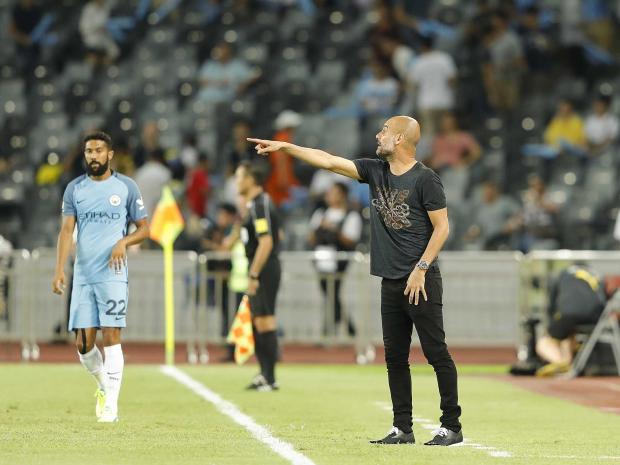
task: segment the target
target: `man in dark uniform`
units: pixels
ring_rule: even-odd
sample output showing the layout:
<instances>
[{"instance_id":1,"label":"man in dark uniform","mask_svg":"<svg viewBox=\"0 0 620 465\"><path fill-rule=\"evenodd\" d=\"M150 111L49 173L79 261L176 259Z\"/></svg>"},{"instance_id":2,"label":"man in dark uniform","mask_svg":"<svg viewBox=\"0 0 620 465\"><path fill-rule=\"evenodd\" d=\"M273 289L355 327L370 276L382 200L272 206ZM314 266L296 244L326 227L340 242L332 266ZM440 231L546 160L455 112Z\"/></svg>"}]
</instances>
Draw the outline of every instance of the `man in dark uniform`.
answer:
<instances>
[{"instance_id":1,"label":"man in dark uniform","mask_svg":"<svg viewBox=\"0 0 620 465\"><path fill-rule=\"evenodd\" d=\"M275 367L278 356L278 344L276 330L275 307L280 281L281 270L278 257L279 245L280 221L274 205L269 196L263 190L262 185L265 179L265 174L260 165L241 162L235 173L236 187L247 204L247 213L240 228L236 230L244 244L249 263L249 280L247 292L250 302L250 308L253 320L255 343L255 353L260 365L261 372L247 388L262 391L271 391L279 388L275 378Z\"/></svg>"},{"instance_id":2,"label":"man in dark uniform","mask_svg":"<svg viewBox=\"0 0 620 465\"><path fill-rule=\"evenodd\" d=\"M606 301L605 288L602 277L592 270L583 266L573 265L562 271L550 286L548 314L549 322L546 335L540 338L536 346L536 350L539 356L548 363L535 372L537 376L551 376L568 372L572 362L575 343L574 336L577 325L596 324L604 308Z\"/></svg>"},{"instance_id":3,"label":"man in dark uniform","mask_svg":"<svg viewBox=\"0 0 620 465\"><path fill-rule=\"evenodd\" d=\"M411 380L408 361L413 327L415 325L424 355L435 370L441 399L441 426L427 445L449 446L463 441L460 420L461 409L458 404L457 371L446 346L442 310L442 279L436 259L449 233L446 203L443 187L437 174L416 160L416 145L420 138L420 127L415 119L405 116L396 116L388 120L376 137L378 142L377 154L380 159L361 159L353 161L318 150L276 141L252 139L259 154L267 154L279 150L319 168L327 169L370 185L371 207L371 274L382 277L381 296L381 315L389 385L393 407L393 427L384 438L370 442L381 444L415 443L412 428L412 403Z\"/></svg>"}]
</instances>

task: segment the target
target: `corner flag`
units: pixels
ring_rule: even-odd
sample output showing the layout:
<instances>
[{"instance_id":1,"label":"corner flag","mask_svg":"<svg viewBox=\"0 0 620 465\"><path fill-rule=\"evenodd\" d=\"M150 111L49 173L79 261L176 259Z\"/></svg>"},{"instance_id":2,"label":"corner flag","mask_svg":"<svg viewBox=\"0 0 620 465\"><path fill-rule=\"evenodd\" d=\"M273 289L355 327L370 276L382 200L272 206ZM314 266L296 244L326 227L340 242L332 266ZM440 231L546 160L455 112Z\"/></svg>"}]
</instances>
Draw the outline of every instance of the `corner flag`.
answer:
<instances>
[{"instance_id":1,"label":"corner flag","mask_svg":"<svg viewBox=\"0 0 620 465\"><path fill-rule=\"evenodd\" d=\"M226 341L235 344L235 360L237 364L243 364L254 354L255 348L255 344L252 327L249 299L246 294L242 299Z\"/></svg>"},{"instance_id":2,"label":"corner flag","mask_svg":"<svg viewBox=\"0 0 620 465\"><path fill-rule=\"evenodd\" d=\"M162 195L156 207L150 227L150 238L162 245L164 256L165 312L165 344L166 364L171 366L174 362L175 341L174 338L174 297L173 274L173 243L184 228L184 220L172 193L169 187L165 186L162 190Z\"/></svg>"}]
</instances>

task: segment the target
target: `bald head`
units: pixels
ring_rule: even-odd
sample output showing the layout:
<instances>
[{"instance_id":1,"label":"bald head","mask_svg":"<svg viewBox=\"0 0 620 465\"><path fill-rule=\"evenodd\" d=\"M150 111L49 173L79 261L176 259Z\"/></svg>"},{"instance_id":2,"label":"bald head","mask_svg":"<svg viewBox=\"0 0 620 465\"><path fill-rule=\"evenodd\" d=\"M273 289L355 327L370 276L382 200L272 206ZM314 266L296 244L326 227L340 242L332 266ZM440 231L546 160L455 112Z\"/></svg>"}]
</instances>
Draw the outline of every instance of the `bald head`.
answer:
<instances>
[{"instance_id":1,"label":"bald head","mask_svg":"<svg viewBox=\"0 0 620 465\"><path fill-rule=\"evenodd\" d=\"M378 144L376 155L390 162L395 157L404 159L415 158L416 146L420 139L420 126L416 120L408 116L395 116L386 121L381 131L377 135L376 137Z\"/></svg>"},{"instance_id":2,"label":"bald head","mask_svg":"<svg viewBox=\"0 0 620 465\"><path fill-rule=\"evenodd\" d=\"M407 116L401 116L403 115L390 118L386 123L390 132L395 136L401 134L403 138L403 143L412 147L416 146L420 139L420 127L418 122L414 118Z\"/></svg>"}]
</instances>

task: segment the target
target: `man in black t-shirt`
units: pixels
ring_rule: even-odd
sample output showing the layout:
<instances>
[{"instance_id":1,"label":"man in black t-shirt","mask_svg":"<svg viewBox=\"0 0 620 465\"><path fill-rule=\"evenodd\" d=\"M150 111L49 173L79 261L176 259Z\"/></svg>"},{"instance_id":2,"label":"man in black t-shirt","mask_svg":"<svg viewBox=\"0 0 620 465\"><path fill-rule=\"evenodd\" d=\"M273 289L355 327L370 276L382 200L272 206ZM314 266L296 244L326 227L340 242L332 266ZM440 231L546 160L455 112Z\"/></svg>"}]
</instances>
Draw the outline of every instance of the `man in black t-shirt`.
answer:
<instances>
[{"instance_id":1,"label":"man in black t-shirt","mask_svg":"<svg viewBox=\"0 0 620 465\"><path fill-rule=\"evenodd\" d=\"M562 271L550 286L548 313L549 321L546 334L538 340L536 347L537 354L548 363L535 372L537 376L551 376L568 372L572 362L575 343L574 336L577 325L596 324L605 306L606 298L603 280L596 272L583 266L573 265Z\"/></svg>"},{"instance_id":2,"label":"man in black t-shirt","mask_svg":"<svg viewBox=\"0 0 620 465\"><path fill-rule=\"evenodd\" d=\"M436 259L449 234L449 228L445 196L442 184L437 174L416 160L416 145L420 138L420 127L415 119L405 116L397 116L389 119L377 135L379 159L361 159L353 161L318 150L277 141L251 139L260 155L281 151L317 167L329 170L369 184L371 201L371 273L383 278L381 288L381 313L386 362L394 415L393 426L387 436L371 443L388 444L413 443L411 378L408 361L413 327L415 325L424 355L435 370L441 399L441 426L433 438L424 444L447 446L461 442L463 438L459 419L461 411L458 401L456 368L447 348L443 326L442 303L442 279Z\"/></svg>"},{"instance_id":3,"label":"man in black t-shirt","mask_svg":"<svg viewBox=\"0 0 620 465\"><path fill-rule=\"evenodd\" d=\"M275 367L278 356L277 326L275 316L275 305L280 282L281 269L278 257L280 232L280 221L274 205L269 196L263 190L262 185L265 179L265 174L259 165L242 162L235 172L235 178L237 190L247 203L247 212L241 224L237 226L226 242L233 243L240 237L244 244L249 263L249 280L247 293L249 297L255 338L255 353L262 372L257 376L247 388L262 391L270 391L278 389L275 377Z\"/></svg>"}]
</instances>

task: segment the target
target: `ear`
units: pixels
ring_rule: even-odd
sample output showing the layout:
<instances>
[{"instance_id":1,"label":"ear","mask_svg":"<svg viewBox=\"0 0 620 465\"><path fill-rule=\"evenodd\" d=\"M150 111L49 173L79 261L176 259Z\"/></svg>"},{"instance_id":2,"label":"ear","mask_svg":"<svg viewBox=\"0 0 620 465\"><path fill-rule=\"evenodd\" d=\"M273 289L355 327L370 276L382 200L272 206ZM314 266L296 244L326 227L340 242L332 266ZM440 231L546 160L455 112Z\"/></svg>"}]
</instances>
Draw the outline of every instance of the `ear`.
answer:
<instances>
[{"instance_id":1,"label":"ear","mask_svg":"<svg viewBox=\"0 0 620 465\"><path fill-rule=\"evenodd\" d=\"M109 150L111 151L108 151L108 161L112 160L112 159L114 155L114 151L113 150Z\"/></svg>"},{"instance_id":2,"label":"ear","mask_svg":"<svg viewBox=\"0 0 620 465\"><path fill-rule=\"evenodd\" d=\"M401 143L404 139L404 137L402 133L397 133L394 139L395 146Z\"/></svg>"}]
</instances>

